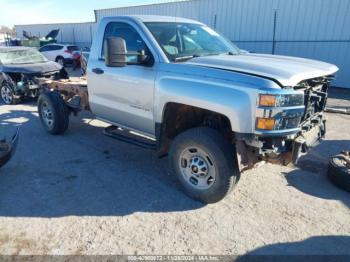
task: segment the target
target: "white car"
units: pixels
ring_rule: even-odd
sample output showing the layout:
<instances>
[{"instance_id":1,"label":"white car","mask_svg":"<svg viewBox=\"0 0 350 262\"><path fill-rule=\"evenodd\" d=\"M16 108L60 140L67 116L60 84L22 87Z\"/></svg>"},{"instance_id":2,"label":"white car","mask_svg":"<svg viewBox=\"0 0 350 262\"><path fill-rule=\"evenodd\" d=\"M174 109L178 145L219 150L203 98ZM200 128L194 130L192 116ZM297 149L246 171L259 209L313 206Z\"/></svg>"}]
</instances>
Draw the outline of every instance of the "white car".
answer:
<instances>
[{"instance_id":1,"label":"white car","mask_svg":"<svg viewBox=\"0 0 350 262\"><path fill-rule=\"evenodd\" d=\"M78 52L80 51L79 47L75 45L53 44L49 44L40 48L39 51L49 60L54 61L58 63L63 66L68 63L72 63L73 59L73 56L74 52Z\"/></svg>"}]
</instances>

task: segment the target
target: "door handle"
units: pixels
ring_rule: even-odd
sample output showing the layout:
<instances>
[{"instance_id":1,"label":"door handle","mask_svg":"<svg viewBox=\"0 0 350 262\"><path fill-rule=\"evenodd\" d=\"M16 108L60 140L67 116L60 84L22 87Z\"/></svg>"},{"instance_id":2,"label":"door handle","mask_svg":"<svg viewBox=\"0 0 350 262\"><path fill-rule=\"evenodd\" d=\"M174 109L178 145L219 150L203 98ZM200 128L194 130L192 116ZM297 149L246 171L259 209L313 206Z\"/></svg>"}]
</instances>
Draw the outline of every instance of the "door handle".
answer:
<instances>
[{"instance_id":1,"label":"door handle","mask_svg":"<svg viewBox=\"0 0 350 262\"><path fill-rule=\"evenodd\" d=\"M95 68L91 70L93 71L92 72L96 74L103 74L104 72L105 71L100 68Z\"/></svg>"}]
</instances>

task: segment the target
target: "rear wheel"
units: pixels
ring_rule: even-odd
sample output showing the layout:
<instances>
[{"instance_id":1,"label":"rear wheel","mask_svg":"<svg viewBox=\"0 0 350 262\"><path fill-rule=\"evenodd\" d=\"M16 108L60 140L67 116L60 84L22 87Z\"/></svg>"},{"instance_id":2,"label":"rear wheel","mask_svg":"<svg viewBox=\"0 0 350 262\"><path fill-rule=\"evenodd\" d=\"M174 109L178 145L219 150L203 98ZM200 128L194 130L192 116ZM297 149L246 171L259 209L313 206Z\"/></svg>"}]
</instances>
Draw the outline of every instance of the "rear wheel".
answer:
<instances>
[{"instance_id":1,"label":"rear wheel","mask_svg":"<svg viewBox=\"0 0 350 262\"><path fill-rule=\"evenodd\" d=\"M195 199L205 203L214 203L220 201L231 192L234 186L238 181L239 177L239 173L236 160L235 160L233 147L228 143L220 133L213 129L201 127L189 130L177 136L173 142L170 151L170 164L183 187L186 194Z\"/></svg>"},{"instance_id":2,"label":"rear wheel","mask_svg":"<svg viewBox=\"0 0 350 262\"><path fill-rule=\"evenodd\" d=\"M47 92L42 94L41 94L38 100L38 110L41 121L46 131L54 135L63 134L67 130L69 123L69 110L59 93L55 92Z\"/></svg>"}]
</instances>

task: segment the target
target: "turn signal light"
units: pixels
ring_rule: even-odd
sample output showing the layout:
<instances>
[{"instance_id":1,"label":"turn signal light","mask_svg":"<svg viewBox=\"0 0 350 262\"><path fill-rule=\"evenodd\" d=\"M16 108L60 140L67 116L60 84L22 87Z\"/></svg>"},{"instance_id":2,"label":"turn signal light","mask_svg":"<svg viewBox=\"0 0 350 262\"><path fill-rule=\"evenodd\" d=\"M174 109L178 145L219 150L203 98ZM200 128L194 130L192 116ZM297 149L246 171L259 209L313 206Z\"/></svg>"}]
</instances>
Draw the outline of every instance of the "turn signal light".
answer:
<instances>
[{"instance_id":1,"label":"turn signal light","mask_svg":"<svg viewBox=\"0 0 350 262\"><path fill-rule=\"evenodd\" d=\"M257 120L256 127L257 129L266 130L274 130L275 126L275 119L271 118L258 118Z\"/></svg>"},{"instance_id":2,"label":"turn signal light","mask_svg":"<svg viewBox=\"0 0 350 262\"><path fill-rule=\"evenodd\" d=\"M260 95L259 104L259 106L269 107L273 107L276 106L276 96L272 95Z\"/></svg>"}]
</instances>

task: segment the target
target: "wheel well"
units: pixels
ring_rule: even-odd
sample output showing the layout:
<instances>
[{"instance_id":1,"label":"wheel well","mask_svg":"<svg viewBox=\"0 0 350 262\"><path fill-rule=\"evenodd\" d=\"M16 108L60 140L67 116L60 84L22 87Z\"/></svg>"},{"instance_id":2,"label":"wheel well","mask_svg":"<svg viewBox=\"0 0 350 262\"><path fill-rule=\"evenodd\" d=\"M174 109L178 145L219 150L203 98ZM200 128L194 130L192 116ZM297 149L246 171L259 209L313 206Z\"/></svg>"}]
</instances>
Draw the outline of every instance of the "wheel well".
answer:
<instances>
[{"instance_id":1,"label":"wheel well","mask_svg":"<svg viewBox=\"0 0 350 262\"><path fill-rule=\"evenodd\" d=\"M17 73L4 73L0 74L0 85L3 85L6 81L9 84L12 89L13 89L13 86L16 85L17 82L21 81L21 74Z\"/></svg>"},{"instance_id":2,"label":"wheel well","mask_svg":"<svg viewBox=\"0 0 350 262\"><path fill-rule=\"evenodd\" d=\"M227 117L219 113L212 111L204 109L183 104L175 103L168 103L165 107L163 115L163 119L161 124L156 127L159 154L162 156L167 154L172 140L179 134L189 129L197 127L209 127L218 130L230 143L232 140L232 131L230 121Z\"/></svg>"}]
</instances>

